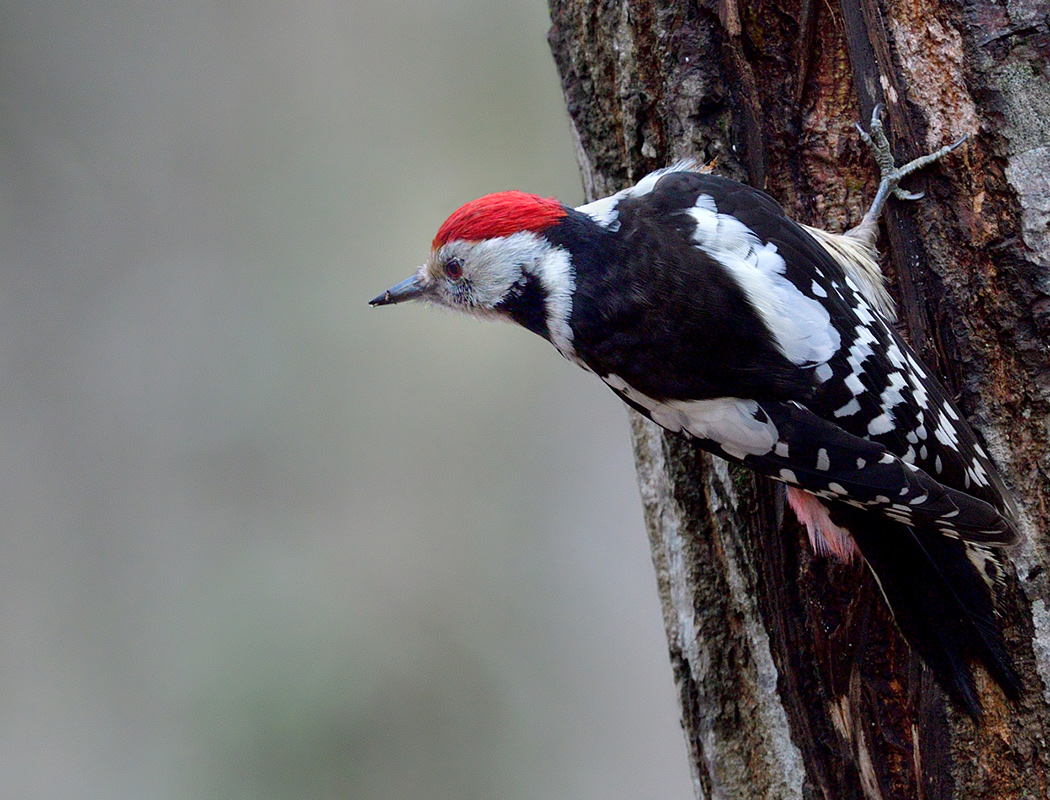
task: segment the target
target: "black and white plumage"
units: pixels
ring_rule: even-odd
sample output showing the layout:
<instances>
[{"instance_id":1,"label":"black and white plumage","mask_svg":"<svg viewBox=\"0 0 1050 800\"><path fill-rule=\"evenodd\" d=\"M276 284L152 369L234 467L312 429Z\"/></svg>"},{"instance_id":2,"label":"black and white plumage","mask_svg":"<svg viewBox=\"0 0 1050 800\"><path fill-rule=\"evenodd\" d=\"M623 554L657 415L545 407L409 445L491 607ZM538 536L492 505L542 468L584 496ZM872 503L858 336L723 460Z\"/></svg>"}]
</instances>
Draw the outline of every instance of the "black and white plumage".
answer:
<instances>
[{"instance_id":1,"label":"black and white plumage","mask_svg":"<svg viewBox=\"0 0 1050 800\"><path fill-rule=\"evenodd\" d=\"M567 358L600 376L626 403L668 430L690 436L711 452L786 484L789 501L818 551L848 560L859 552L873 571L901 629L953 697L974 715L980 710L968 661L980 660L1008 694L1016 694L1020 683L1001 640L990 591L1003 577L1000 549L1019 540L1012 502L1001 477L947 393L892 327L893 312L871 252L879 201L853 238L816 231L791 221L770 197L744 185L681 165L650 174L631 189L575 209L531 195L507 191L468 203L449 218L436 236L430 256L417 274L371 301L376 306L418 298L484 317L507 318L546 338ZM909 164L880 187L882 201L911 168Z\"/></svg>"}]
</instances>

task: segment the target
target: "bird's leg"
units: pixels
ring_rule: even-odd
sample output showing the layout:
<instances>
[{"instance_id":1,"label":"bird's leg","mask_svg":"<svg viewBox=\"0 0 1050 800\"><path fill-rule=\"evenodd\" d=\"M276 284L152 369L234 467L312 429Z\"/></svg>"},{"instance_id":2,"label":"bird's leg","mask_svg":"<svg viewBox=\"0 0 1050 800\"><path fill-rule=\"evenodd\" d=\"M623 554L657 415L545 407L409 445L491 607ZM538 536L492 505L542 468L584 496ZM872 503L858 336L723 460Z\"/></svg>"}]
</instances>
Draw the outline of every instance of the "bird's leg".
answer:
<instances>
[{"instance_id":1,"label":"bird's leg","mask_svg":"<svg viewBox=\"0 0 1050 800\"><path fill-rule=\"evenodd\" d=\"M897 167L882 126L881 115L884 108L882 103L875 105L868 131L864 130L859 124L855 124L862 140L872 151L881 173L880 185L870 207L859 224L849 231L847 235L873 245L876 234L878 220L890 195L902 200L917 200L924 196L923 192L913 193L899 187L900 181L908 175L940 159L961 145L968 137L967 133L954 142L928 154Z\"/></svg>"}]
</instances>

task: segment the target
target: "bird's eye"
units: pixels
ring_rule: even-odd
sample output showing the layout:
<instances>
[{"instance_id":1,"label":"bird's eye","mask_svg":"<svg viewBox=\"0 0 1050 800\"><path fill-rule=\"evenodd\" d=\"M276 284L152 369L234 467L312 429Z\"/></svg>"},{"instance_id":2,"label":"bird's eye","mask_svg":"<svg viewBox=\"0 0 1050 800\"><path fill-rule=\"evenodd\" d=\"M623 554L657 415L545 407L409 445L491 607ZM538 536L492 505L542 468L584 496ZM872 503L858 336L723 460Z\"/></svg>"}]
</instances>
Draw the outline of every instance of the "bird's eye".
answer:
<instances>
[{"instance_id":1,"label":"bird's eye","mask_svg":"<svg viewBox=\"0 0 1050 800\"><path fill-rule=\"evenodd\" d=\"M457 258L449 258L444 265L444 270L447 277L453 280L459 280L463 274L463 269L462 262Z\"/></svg>"}]
</instances>

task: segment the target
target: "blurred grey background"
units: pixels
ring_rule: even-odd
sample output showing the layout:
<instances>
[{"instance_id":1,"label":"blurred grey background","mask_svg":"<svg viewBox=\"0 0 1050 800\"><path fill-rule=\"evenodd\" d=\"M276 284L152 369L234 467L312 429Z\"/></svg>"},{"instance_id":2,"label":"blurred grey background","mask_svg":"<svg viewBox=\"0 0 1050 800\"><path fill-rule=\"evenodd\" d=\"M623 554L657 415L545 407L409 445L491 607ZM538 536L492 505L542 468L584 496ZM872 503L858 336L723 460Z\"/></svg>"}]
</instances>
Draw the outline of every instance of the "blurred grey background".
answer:
<instances>
[{"instance_id":1,"label":"blurred grey background","mask_svg":"<svg viewBox=\"0 0 1050 800\"><path fill-rule=\"evenodd\" d=\"M418 265L437 226L458 204L488 191L515 187L580 203L582 196L556 73L544 39L548 25L544 2L260 2L41 1L0 4L0 798L685 798L691 791L629 449L626 415L614 396L529 333L408 307L373 310L365 302Z\"/></svg>"}]
</instances>

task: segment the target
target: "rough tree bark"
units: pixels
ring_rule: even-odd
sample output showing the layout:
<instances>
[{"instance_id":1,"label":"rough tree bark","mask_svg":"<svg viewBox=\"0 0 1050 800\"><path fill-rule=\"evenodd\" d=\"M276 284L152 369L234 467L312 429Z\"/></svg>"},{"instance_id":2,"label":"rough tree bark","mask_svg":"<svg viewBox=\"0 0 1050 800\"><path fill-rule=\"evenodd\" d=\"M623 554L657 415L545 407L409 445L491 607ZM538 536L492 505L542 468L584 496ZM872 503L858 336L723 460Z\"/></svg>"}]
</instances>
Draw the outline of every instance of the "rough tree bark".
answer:
<instances>
[{"instance_id":1,"label":"rough tree bark","mask_svg":"<svg viewBox=\"0 0 1050 800\"><path fill-rule=\"evenodd\" d=\"M1046 531L1050 529L1050 97L1048 8L1044 0L682 0L551 0L551 42L572 120L586 192L591 199L612 192L681 157L717 160L717 171L768 191L799 221L841 231L858 221L877 184L875 166L852 128L879 101L887 103L887 127L900 161L970 133L966 148L907 184L926 191L926 200L905 205L891 201L881 245L906 334L954 392L1023 504L1028 542L1013 554L1016 569L1003 608L1007 639L1026 680L1021 702L1008 702L982 673L979 680L986 718L976 725L952 706L899 636L867 570L816 559L773 484L709 456L636 416L632 420L637 466L698 798L1045 798L1050 796L1050 629Z\"/></svg>"}]
</instances>

